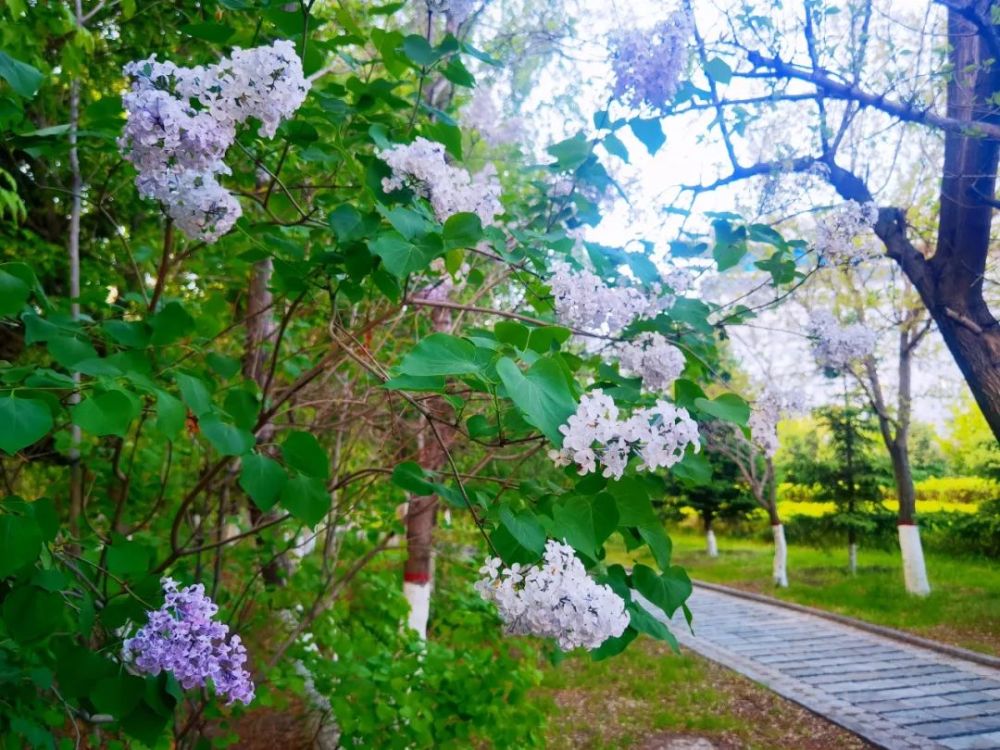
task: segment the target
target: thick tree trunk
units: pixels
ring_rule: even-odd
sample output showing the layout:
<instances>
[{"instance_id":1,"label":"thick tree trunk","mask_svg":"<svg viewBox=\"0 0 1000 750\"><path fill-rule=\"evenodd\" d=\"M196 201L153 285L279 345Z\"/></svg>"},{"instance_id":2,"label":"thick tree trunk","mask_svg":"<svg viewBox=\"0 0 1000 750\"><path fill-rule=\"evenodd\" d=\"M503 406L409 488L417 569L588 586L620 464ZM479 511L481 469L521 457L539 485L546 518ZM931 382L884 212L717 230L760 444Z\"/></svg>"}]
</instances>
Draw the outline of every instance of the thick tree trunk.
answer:
<instances>
[{"instance_id":1,"label":"thick tree trunk","mask_svg":"<svg viewBox=\"0 0 1000 750\"><path fill-rule=\"evenodd\" d=\"M919 596L925 596L931 593L931 589L927 575L923 551L918 526L911 524L899 524L898 531L903 566L904 580L907 592Z\"/></svg>"},{"instance_id":2,"label":"thick tree trunk","mask_svg":"<svg viewBox=\"0 0 1000 750\"><path fill-rule=\"evenodd\" d=\"M980 135L974 123L1000 124L1000 114L992 102L993 95L1000 90L1000 65L996 64L995 42L961 15L962 11L951 9L948 16L951 74L947 90L947 116L969 122L970 126L966 132L947 132L940 198L939 234L935 250L929 260L905 238L906 224L902 212L883 211L876 229L893 257L916 287L996 437L1000 438L1000 328L982 296L993 213L996 207L995 190L1000 142Z\"/></svg>"}]
</instances>

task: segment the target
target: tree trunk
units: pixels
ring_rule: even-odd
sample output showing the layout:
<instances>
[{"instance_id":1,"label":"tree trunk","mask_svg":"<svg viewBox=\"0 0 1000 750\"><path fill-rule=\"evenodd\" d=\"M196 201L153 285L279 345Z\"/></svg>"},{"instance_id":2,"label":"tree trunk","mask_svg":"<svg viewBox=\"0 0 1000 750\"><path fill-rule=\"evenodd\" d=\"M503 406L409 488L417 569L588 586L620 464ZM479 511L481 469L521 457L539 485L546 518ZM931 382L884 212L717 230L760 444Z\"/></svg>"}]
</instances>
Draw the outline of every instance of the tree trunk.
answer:
<instances>
[{"instance_id":1,"label":"tree trunk","mask_svg":"<svg viewBox=\"0 0 1000 750\"><path fill-rule=\"evenodd\" d=\"M925 596L930 594L931 590L927 575L923 551L918 528L915 524L899 524L898 529L899 540L903 565L904 579L907 592L919 596Z\"/></svg>"},{"instance_id":2,"label":"tree trunk","mask_svg":"<svg viewBox=\"0 0 1000 750\"><path fill-rule=\"evenodd\" d=\"M276 331L271 306L274 300L269 286L273 268L272 262L269 258L256 262L252 268L249 282L246 309L246 330L244 354L242 366L244 376L254 381L262 393L267 383L268 373L268 354L265 345ZM279 585L282 580L282 567L277 559L265 564L261 569L262 578L267 585ZM257 443L264 444L271 442L274 432L274 425L269 421L257 431ZM251 525L257 527L267 516L250 500L248 509Z\"/></svg>"},{"instance_id":3,"label":"tree trunk","mask_svg":"<svg viewBox=\"0 0 1000 750\"><path fill-rule=\"evenodd\" d=\"M718 549L716 537L712 525L712 519L709 515L704 518L704 525L706 541L706 552L708 557L713 558L718 558Z\"/></svg>"},{"instance_id":4,"label":"tree trunk","mask_svg":"<svg viewBox=\"0 0 1000 750\"><path fill-rule=\"evenodd\" d=\"M436 525L438 501L437 495L412 497L408 503L406 517L407 558L405 562L403 592L410 606L408 625L419 634L421 639L426 639L430 607L430 599L433 587L433 530ZM419 463L424 469L435 471L445 466L447 462L447 450L454 438L453 431L439 422L435 425L436 433L428 422L418 435ZM440 396L425 400L423 407L430 417L442 420L452 412L449 406ZM434 330L441 332L450 328L451 318L447 308L435 308L431 314ZM450 287L442 284L440 288L433 290L426 296L446 297Z\"/></svg>"},{"instance_id":5,"label":"tree trunk","mask_svg":"<svg viewBox=\"0 0 1000 750\"><path fill-rule=\"evenodd\" d=\"M769 505L768 510L774 542L774 553L772 569L772 578L775 585L783 588L788 586L787 565L787 545L783 525L778 512L776 498L776 483L774 479L773 459L767 458L767 473L770 478L769 487Z\"/></svg>"},{"instance_id":6,"label":"tree trunk","mask_svg":"<svg viewBox=\"0 0 1000 750\"><path fill-rule=\"evenodd\" d=\"M944 162L940 196L939 232L935 251L929 260L905 238L905 218L899 210L880 217L876 230L886 244L889 256L894 258L920 294L996 438L1000 438L1000 328L983 298L983 285L989 248L992 217L996 207L995 194L999 141L977 134L976 122L1000 124L1000 114L991 102L995 91L1000 91L1000 70L989 38L963 17L961 9L948 10L949 60L952 72L947 89L947 116L971 123L967 131L946 133Z\"/></svg>"},{"instance_id":7,"label":"tree trunk","mask_svg":"<svg viewBox=\"0 0 1000 750\"><path fill-rule=\"evenodd\" d=\"M436 524L437 496L431 495L410 498L406 519L407 558L405 563L403 593L410 606L408 621L409 627L418 633L421 639L426 639L433 578L433 529Z\"/></svg>"},{"instance_id":8,"label":"tree trunk","mask_svg":"<svg viewBox=\"0 0 1000 750\"><path fill-rule=\"evenodd\" d=\"M855 541L849 541L849 550L848 566L850 575L854 576L857 572L857 560L858 546Z\"/></svg>"}]
</instances>

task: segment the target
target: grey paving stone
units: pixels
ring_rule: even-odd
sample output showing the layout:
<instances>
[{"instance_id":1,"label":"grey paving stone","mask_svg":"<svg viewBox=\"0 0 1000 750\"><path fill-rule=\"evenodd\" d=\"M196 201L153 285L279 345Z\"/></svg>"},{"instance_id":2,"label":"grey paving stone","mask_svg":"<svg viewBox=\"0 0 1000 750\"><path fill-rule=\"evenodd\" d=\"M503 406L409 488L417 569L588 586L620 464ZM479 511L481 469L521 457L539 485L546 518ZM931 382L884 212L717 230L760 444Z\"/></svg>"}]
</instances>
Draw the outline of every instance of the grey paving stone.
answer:
<instances>
[{"instance_id":1,"label":"grey paving stone","mask_svg":"<svg viewBox=\"0 0 1000 750\"><path fill-rule=\"evenodd\" d=\"M940 744L952 750L997 750L1000 746L1000 733L986 733L988 734L971 735L940 739Z\"/></svg>"},{"instance_id":2,"label":"grey paving stone","mask_svg":"<svg viewBox=\"0 0 1000 750\"><path fill-rule=\"evenodd\" d=\"M940 738L980 734L985 734L1000 730L1000 716L994 717L970 718L934 721L909 725L908 729L931 738Z\"/></svg>"},{"instance_id":3,"label":"grey paving stone","mask_svg":"<svg viewBox=\"0 0 1000 750\"><path fill-rule=\"evenodd\" d=\"M696 587L689 604L695 613L696 632L693 636L680 623L672 623L683 648L688 648L744 674L767 687L883 747L893 750L927 749L978 750L993 748L1000 750L1000 675L980 665L804 614Z\"/></svg>"}]
</instances>

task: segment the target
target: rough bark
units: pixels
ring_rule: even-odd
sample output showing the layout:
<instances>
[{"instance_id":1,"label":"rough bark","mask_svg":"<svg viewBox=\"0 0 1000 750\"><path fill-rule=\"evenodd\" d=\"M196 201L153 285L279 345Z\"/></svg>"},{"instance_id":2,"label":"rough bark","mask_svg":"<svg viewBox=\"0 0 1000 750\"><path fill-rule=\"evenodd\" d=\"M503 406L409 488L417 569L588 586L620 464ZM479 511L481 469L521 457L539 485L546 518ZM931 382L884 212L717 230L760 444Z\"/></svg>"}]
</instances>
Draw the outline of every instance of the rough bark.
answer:
<instances>
[{"instance_id":1,"label":"rough bark","mask_svg":"<svg viewBox=\"0 0 1000 750\"><path fill-rule=\"evenodd\" d=\"M943 175L941 184L938 240L933 255L927 259L905 237L905 221L900 211L883 212L876 230L886 243L889 252L915 286L962 373L994 434L1000 439L1000 328L983 298L983 284L990 241L991 217L996 206L995 191L1000 140L982 135L976 123L996 126L1000 121L996 107L988 100L1000 87L1000 67L993 62L989 38L956 11L950 9L948 21L952 78L947 87L947 116L969 123L967 131L946 131Z\"/></svg>"}]
</instances>

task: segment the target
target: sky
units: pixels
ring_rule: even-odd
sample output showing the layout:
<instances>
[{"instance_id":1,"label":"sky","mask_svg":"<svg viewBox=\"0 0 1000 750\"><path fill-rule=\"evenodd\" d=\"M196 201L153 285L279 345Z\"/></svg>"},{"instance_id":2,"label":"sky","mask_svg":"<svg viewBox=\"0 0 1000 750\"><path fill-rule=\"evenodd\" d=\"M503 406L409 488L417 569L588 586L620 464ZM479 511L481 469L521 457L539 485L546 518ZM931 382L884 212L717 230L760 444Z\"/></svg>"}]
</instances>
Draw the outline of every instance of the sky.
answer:
<instances>
[{"instance_id":1,"label":"sky","mask_svg":"<svg viewBox=\"0 0 1000 750\"><path fill-rule=\"evenodd\" d=\"M627 184L630 206L620 200L587 239L619 247L638 237L656 240L659 253L677 234L682 219L662 210L669 206L688 208L690 198L677 188L684 184L703 184L728 171L726 154L718 139L708 138L710 115L663 119L666 145L652 158L626 127L618 132L629 151L629 165L615 157L602 155L613 174ZM520 110L538 136L536 150L541 154L545 145L571 135L581 127L580 117L567 117L563 93L569 89L584 118L605 106L613 78L606 53L607 30L630 26L647 27L666 16L675 6L646 0L611 4L597 0L569 0L577 5L578 39L586 40L573 45L559 65L543 70L531 95ZM842 385L823 377L813 365L808 342L801 333L808 314L795 301L761 317L750 327L731 328L733 351L756 384L772 379L780 388L802 390L810 407L839 398ZM921 348L914 372L915 417L943 431L952 405L967 391L961 374L935 331ZM707 227L703 214L707 211L744 211L757 207L759 193L745 185L738 188L700 195L686 228ZM872 23L888 29L890 20L906 19L907 23L918 23L929 6L926 0L893 0ZM695 18L700 29L711 30L721 19L714 2L695 1ZM883 376L891 390L894 385L894 336L887 333L880 338L880 351L884 355ZM806 198L814 205L834 205L840 201L828 190L812 186ZM783 138L811 138L806 126L787 123ZM788 22L799 7L796 3L783 13L770 8L776 23ZM744 95L735 81L725 93L734 96ZM809 219L799 222L808 241Z\"/></svg>"}]
</instances>

